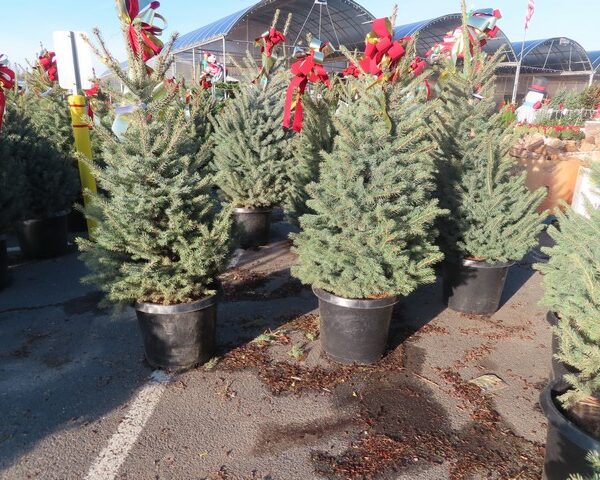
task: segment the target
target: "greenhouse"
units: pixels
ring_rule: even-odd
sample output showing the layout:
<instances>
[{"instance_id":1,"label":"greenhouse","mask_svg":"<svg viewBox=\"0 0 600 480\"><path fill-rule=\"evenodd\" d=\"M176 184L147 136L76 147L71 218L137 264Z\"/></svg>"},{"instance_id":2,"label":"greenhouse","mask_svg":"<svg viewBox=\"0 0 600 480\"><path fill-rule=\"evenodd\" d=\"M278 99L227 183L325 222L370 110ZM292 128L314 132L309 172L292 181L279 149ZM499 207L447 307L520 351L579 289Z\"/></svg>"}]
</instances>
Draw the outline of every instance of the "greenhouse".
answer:
<instances>
[{"instance_id":1,"label":"greenhouse","mask_svg":"<svg viewBox=\"0 0 600 480\"><path fill-rule=\"evenodd\" d=\"M405 25L397 26L394 31L396 38L418 35L416 48L419 55L425 56L426 52L442 39L446 33L454 30L461 22L461 13L454 13ZM507 36L501 30L496 37L488 41L484 49L489 53L494 53L499 49L504 49L506 53L506 62L516 62L516 55Z\"/></svg>"},{"instance_id":2,"label":"greenhouse","mask_svg":"<svg viewBox=\"0 0 600 480\"><path fill-rule=\"evenodd\" d=\"M556 37L547 39L535 40L513 43L513 47L514 51L519 52L523 49L523 66L535 69L540 69L546 72L556 73L567 72L583 72L590 73L592 69L590 59L584 48L579 44L573 40L563 37Z\"/></svg>"},{"instance_id":3,"label":"greenhouse","mask_svg":"<svg viewBox=\"0 0 600 480\"><path fill-rule=\"evenodd\" d=\"M373 15L353 0L339 0L317 1L311 4L305 0L261 0L256 4L181 36L174 45L175 62L175 71L186 76L194 77L200 68L203 56L212 54L231 71L233 61L240 60L247 50L253 51L255 41L270 25L277 9L281 10L283 15L291 14L292 18L287 37L290 46L294 46L306 42L306 35L310 33L323 41L331 42L337 49L341 44L351 49L362 47L366 35L370 30L370 22L374 19Z\"/></svg>"},{"instance_id":4,"label":"greenhouse","mask_svg":"<svg viewBox=\"0 0 600 480\"><path fill-rule=\"evenodd\" d=\"M253 48L255 41L269 26L277 9L293 15L287 39L289 48L306 42L306 34L311 34L336 46L344 45L351 50L361 47L368 32L373 15L358 3L350 0L309 1L305 0L261 0L256 4L181 36L174 46L175 61L172 74L192 79L197 78L208 55L214 55L219 63L224 65L229 76L236 78L235 65L249 50L257 57L259 52ZM519 92L519 98L523 96L535 76L543 75L548 78L548 87L551 94L564 87L582 88L593 81L593 71L600 66L600 52L593 52L589 55L579 43L565 36L546 39L526 41L525 45ZM460 12L394 27L395 38L417 36L417 54L422 56L447 33L455 29L461 22ZM512 42L501 29L496 37L488 41L484 51L492 54L503 48L505 55L498 72L496 98L500 100L511 95L518 60L521 50L521 42ZM328 69L338 71L345 67L345 59L339 56L333 56L328 59Z\"/></svg>"}]
</instances>

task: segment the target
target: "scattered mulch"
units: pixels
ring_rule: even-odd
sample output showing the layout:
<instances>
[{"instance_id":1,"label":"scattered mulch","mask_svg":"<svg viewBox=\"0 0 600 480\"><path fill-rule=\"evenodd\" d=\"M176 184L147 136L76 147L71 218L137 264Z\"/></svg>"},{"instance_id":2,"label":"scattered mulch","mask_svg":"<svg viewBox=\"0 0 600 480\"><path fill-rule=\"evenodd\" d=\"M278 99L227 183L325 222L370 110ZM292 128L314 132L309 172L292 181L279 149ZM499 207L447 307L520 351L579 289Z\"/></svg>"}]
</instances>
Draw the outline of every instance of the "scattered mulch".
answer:
<instances>
[{"instance_id":1,"label":"scattered mulch","mask_svg":"<svg viewBox=\"0 0 600 480\"><path fill-rule=\"evenodd\" d=\"M431 323L429 323L418 329L416 333L419 334L431 334L433 333L443 335L449 335L450 333L449 329L443 326L436 325Z\"/></svg>"},{"instance_id":2,"label":"scattered mulch","mask_svg":"<svg viewBox=\"0 0 600 480\"><path fill-rule=\"evenodd\" d=\"M223 356L219 364L220 367L226 370L233 371L243 370L249 368L262 366L269 362L269 358L267 352L268 342L257 342L246 344L232 350Z\"/></svg>"},{"instance_id":3,"label":"scattered mulch","mask_svg":"<svg viewBox=\"0 0 600 480\"><path fill-rule=\"evenodd\" d=\"M286 362L276 362L272 364L266 365L259 369L259 377L269 388L274 395L279 395L283 393L297 393L308 390L313 391L330 391L336 386L347 381L353 374L353 367L342 366L333 370L327 370L320 367L310 368L310 369L300 365Z\"/></svg>"},{"instance_id":4,"label":"scattered mulch","mask_svg":"<svg viewBox=\"0 0 600 480\"><path fill-rule=\"evenodd\" d=\"M226 353L219 363L219 367L225 370L234 371L249 369L255 369L259 377L274 395L280 395L286 393L298 394L305 391L331 392L334 387L349 380L354 374L361 373L390 372L403 370L405 362L403 348L398 348L392 351L376 364L367 366L357 365L344 365L332 363L329 368L317 367L309 368L297 363L292 363L285 361L274 361L269 355L268 350L272 343L277 343L286 346L290 344L289 332L296 331L301 331L305 334L313 334L315 339L319 334L318 315L308 314L294 318L270 334L271 341L257 341L245 344Z\"/></svg>"},{"instance_id":5,"label":"scattered mulch","mask_svg":"<svg viewBox=\"0 0 600 480\"><path fill-rule=\"evenodd\" d=\"M265 287L274 277L268 273L259 273L243 268L238 268L227 272L220 277L224 301L234 302L241 301L269 300L294 296L301 293L304 288L300 281L294 278L290 278L287 282L270 292L265 291Z\"/></svg>"},{"instance_id":6,"label":"scattered mulch","mask_svg":"<svg viewBox=\"0 0 600 480\"><path fill-rule=\"evenodd\" d=\"M376 478L381 472L397 465L409 456L407 445L393 440L385 435L373 435L362 439L341 455L337 457L324 452L312 452L311 459L317 466L316 473L327 478L346 479L369 479Z\"/></svg>"},{"instance_id":7,"label":"scattered mulch","mask_svg":"<svg viewBox=\"0 0 600 480\"><path fill-rule=\"evenodd\" d=\"M312 459L316 473L329 479L354 480L389 478L392 472L401 471L405 474L447 462L450 466L450 479L463 480L474 478L539 480L541 474L543 447L515 435L492 407L489 399L482 395L478 387L463 381L454 372L446 371L446 381L450 382L456 395L467 403L473 409L472 422L460 430L454 429L444 407L436 401L432 391L425 386L409 373L367 377L363 379L363 386L356 392L343 391L345 385L336 390L343 397L339 402L342 408L354 404L365 427L364 433L353 445L340 455L332 455L327 452L313 452Z\"/></svg>"},{"instance_id":8,"label":"scattered mulch","mask_svg":"<svg viewBox=\"0 0 600 480\"><path fill-rule=\"evenodd\" d=\"M306 336L311 336L316 339L319 334L319 314L308 314L302 315L291 320L284 324L281 328L282 330L291 331L299 331L303 332Z\"/></svg>"},{"instance_id":9,"label":"scattered mulch","mask_svg":"<svg viewBox=\"0 0 600 480\"><path fill-rule=\"evenodd\" d=\"M237 268L227 272L220 277L221 285L224 301L234 301L263 299L265 294L259 291L271 278L265 274L260 275L253 271L241 268Z\"/></svg>"}]
</instances>

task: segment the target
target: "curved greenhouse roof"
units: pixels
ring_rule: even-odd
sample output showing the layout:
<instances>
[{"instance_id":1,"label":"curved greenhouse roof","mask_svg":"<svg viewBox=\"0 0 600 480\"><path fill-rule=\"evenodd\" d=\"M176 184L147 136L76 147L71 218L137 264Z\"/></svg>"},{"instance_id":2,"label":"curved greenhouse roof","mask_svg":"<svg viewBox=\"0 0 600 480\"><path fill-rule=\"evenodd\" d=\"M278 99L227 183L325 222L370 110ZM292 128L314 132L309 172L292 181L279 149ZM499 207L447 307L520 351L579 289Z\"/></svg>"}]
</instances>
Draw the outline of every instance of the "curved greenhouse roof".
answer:
<instances>
[{"instance_id":1,"label":"curved greenhouse roof","mask_svg":"<svg viewBox=\"0 0 600 480\"><path fill-rule=\"evenodd\" d=\"M423 56L432 47L437 43L441 42L444 36L462 24L462 15L459 13L455 13L395 27L394 32L395 37L399 38L418 34L418 38L416 48L419 55ZM504 48L506 52L506 62L516 62L516 55L507 36L501 30L495 38L488 41L484 49L487 53L495 53L499 48Z\"/></svg>"},{"instance_id":2,"label":"curved greenhouse roof","mask_svg":"<svg viewBox=\"0 0 600 480\"><path fill-rule=\"evenodd\" d=\"M592 71L593 70L597 72L600 72L600 50L596 51L588 52L588 56L591 62L592 67Z\"/></svg>"},{"instance_id":3,"label":"curved greenhouse roof","mask_svg":"<svg viewBox=\"0 0 600 480\"><path fill-rule=\"evenodd\" d=\"M253 5L180 37L174 45L174 53L180 52L202 46L220 39L251 42L263 33L271 21L276 10L280 8L283 18L292 13L292 19L287 38L294 45L298 39L305 40L304 36L309 32L323 40L333 43L336 47L342 44L351 47L363 42L365 36L370 30L370 23L374 18L372 14L353 0L262 0ZM280 26L286 19L281 18Z\"/></svg>"},{"instance_id":4,"label":"curved greenhouse roof","mask_svg":"<svg viewBox=\"0 0 600 480\"><path fill-rule=\"evenodd\" d=\"M574 40L564 37L557 37L545 39L513 43L513 50L519 54L523 46L523 67L527 68L540 69L550 72L592 72L592 65L587 53L583 47Z\"/></svg>"}]
</instances>

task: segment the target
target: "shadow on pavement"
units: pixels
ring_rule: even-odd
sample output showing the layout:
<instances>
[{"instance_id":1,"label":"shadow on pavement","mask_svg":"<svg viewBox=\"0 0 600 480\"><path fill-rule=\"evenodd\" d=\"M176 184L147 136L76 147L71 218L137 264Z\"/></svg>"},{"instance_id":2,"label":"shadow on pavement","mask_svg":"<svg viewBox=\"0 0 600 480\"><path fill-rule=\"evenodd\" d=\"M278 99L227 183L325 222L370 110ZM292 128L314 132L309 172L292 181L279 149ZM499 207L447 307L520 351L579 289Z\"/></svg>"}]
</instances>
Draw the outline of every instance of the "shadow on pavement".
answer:
<instances>
[{"instance_id":1,"label":"shadow on pavement","mask_svg":"<svg viewBox=\"0 0 600 480\"><path fill-rule=\"evenodd\" d=\"M73 254L56 260L26 264L12 268L13 283L0 296L0 410L4 414L0 426L0 470L7 469L49 436L53 436L51 450L67 443L92 442L92 448L102 449L99 430L108 428L110 435L116 423L104 422L93 423L124 405L151 372L142 363L143 353L133 312L129 311L117 317L96 309L99 293L80 285L79 278L86 270ZM57 441L56 435L68 437Z\"/></svg>"}]
</instances>

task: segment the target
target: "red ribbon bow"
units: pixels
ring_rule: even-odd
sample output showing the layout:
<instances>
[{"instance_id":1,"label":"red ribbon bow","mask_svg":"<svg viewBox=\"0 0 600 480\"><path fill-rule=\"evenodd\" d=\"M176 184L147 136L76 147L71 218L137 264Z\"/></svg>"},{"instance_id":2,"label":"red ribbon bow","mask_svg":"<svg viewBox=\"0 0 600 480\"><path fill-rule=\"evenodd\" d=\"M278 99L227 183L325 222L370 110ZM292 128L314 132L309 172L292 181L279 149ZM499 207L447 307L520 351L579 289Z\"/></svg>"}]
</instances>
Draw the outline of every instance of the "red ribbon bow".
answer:
<instances>
[{"instance_id":1,"label":"red ribbon bow","mask_svg":"<svg viewBox=\"0 0 600 480\"><path fill-rule=\"evenodd\" d=\"M164 21L164 18L154 12L161 4L157 1L153 1L140 8L140 0L120 0L121 18L129 24L128 35L130 45L136 56L141 54L144 62L159 54L162 50L164 44L157 37L162 34L163 29L153 24L154 16ZM138 24L141 28L141 34L142 44L141 46L135 29Z\"/></svg>"},{"instance_id":2,"label":"red ribbon bow","mask_svg":"<svg viewBox=\"0 0 600 480\"><path fill-rule=\"evenodd\" d=\"M91 101L91 98L97 95L100 89L100 84L96 82L95 81L90 89L83 89L85 96L89 98L87 106L87 112L88 116L92 119L94 118L93 109ZM90 124L90 129L92 128Z\"/></svg>"},{"instance_id":3,"label":"red ribbon bow","mask_svg":"<svg viewBox=\"0 0 600 480\"><path fill-rule=\"evenodd\" d=\"M471 13L467 21L467 31L471 55L473 52L473 45L477 42L482 49L485 46L488 40L496 37L500 30L496 24L498 20L502 18L500 10L488 8L476 10ZM463 31L463 27L459 26L453 31L448 32L444 37L442 42L435 45L426 53L427 57L434 55L441 55L443 54L451 56L454 62L459 58L464 58Z\"/></svg>"},{"instance_id":4,"label":"red ribbon bow","mask_svg":"<svg viewBox=\"0 0 600 480\"><path fill-rule=\"evenodd\" d=\"M255 40L257 45L261 45L261 54L265 54L268 59L272 56L273 50L275 46L285 41L286 39L282 32L278 31L275 27L270 27L270 29L262 35Z\"/></svg>"},{"instance_id":5,"label":"red ribbon bow","mask_svg":"<svg viewBox=\"0 0 600 480\"><path fill-rule=\"evenodd\" d=\"M309 83L314 83L323 82L329 89L330 85L329 77L322 63L326 53L330 47L327 43L323 43L316 39L313 39L310 45L310 52L291 66L291 71L294 76L287 90L285 105L283 125L286 129L292 127L294 131L301 132L303 124L303 108L302 97ZM294 110L294 119L292 125L292 110ZM294 101L294 92L296 96Z\"/></svg>"},{"instance_id":6,"label":"red ribbon bow","mask_svg":"<svg viewBox=\"0 0 600 480\"><path fill-rule=\"evenodd\" d=\"M361 60L360 65L363 71L381 77L386 66L389 70L393 70L396 65L406 52L406 43L411 40L411 37L405 37L398 40L393 40L393 29L389 18L381 18L373 21L373 30L366 36L364 58Z\"/></svg>"},{"instance_id":7,"label":"red ribbon bow","mask_svg":"<svg viewBox=\"0 0 600 480\"><path fill-rule=\"evenodd\" d=\"M46 73L50 81L54 82L58 80L58 75L57 66L55 58L55 52L44 51L38 58L38 62L40 66Z\"/></svg>"},{"instance_id":8,"label":"red ribbon bow","mask_svg":"<svg viewBox=\"0 0 600 480\"><path fill-rule=\"evenodd\" d=\"M361 72L359 68L354 64L350 63L347 68L346 68L341 72L343 77L345 78L352 77L358 78L359 77Z\"/></svg>"},{"instance_id":9,"label":"red ribbon bow","mask_svg":"<svg viewBox=\"0 0 600 480\"><path fill-rule=\"evenodd\" d=\"M4 92L4 89L11 90L14 86L15 74L13 70L8 67L6 57L0 53L0 129L2 128L3 118L5 107L6 100Z\"/></svg>"}]
</instances>

